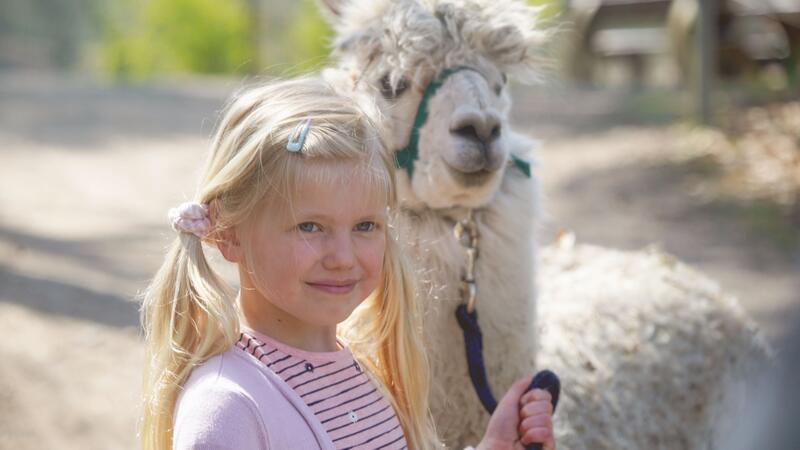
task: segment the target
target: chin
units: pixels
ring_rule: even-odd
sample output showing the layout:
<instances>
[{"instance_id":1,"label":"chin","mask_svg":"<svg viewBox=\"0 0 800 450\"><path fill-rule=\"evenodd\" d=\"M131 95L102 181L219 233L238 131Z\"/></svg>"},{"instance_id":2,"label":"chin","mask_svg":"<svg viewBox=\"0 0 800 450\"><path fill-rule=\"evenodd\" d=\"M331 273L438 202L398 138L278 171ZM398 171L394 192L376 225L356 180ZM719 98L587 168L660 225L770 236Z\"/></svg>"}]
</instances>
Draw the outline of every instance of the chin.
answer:
<instances>
[{"instance_id":1,"label":"chin","mask_svg":"<svg viewBox=\"0 0 800 450\"><path fill-rule=\"evenodd\" d=\"M350 301L348 300L325 309L324 317L321 317L325 322L339 324L348 319L355 310L363 301Z\"/></svg>"}]
</instances>

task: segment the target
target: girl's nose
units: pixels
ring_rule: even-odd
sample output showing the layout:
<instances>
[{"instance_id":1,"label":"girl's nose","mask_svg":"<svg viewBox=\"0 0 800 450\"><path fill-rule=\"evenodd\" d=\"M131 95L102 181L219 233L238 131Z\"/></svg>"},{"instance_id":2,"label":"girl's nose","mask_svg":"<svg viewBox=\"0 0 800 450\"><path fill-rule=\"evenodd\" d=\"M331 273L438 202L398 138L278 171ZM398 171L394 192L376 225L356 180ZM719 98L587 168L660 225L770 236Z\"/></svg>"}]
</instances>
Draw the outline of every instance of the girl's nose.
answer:
<instances>
[{"instance_id":1,"label":"girl's nose","mask_svg":"<svg viewBox=\"0 0 800 450\"><path fill-rule=\"evenodd\" d=\"M342 235L334 235L329 238L325 254L322 262L324 267L329 270L340 270L352 268L355 264L356 259L354 246L351 237L349 233Z\"/></svg>"}]
</instances>

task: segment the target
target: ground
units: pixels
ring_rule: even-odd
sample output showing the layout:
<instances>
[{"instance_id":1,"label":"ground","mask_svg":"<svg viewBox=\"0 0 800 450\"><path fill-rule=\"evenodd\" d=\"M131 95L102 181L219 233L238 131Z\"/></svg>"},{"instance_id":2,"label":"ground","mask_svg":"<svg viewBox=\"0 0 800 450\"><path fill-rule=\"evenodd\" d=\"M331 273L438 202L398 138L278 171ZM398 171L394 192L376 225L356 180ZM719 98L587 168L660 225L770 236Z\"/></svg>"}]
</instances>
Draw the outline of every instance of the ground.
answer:
<instances>
[{"instance_id":1,"label":"ground","mask_svg":"<svg viewBox=\"0 0 800 450\"><path fill-rule=\"evenodd\" d=\"M6 337L0 343L0 448L30 449L37 448L134 448L142 363L142 344L136 300L162 259L164 248L174 236L166 221L167 209L190 198L218 113L227 95L242 86L239 80L193 80L137 86L115 86L68 76L0 72L0 326ZM535 172L543 182L548 215L542 240L547 243L560 228L574 231L580 241L631 250L655 244L710 275L737 296L771 338L781 337L791 325L786 318L800 308L800 252L755 226L738 204L704 197L701 189L709 174L671 156L681 127L643 122L638 116L621 115L620 97L609 93L558 88L517 91L514 121L518 130L543 139Z\"/></svg>"}]
</instances>

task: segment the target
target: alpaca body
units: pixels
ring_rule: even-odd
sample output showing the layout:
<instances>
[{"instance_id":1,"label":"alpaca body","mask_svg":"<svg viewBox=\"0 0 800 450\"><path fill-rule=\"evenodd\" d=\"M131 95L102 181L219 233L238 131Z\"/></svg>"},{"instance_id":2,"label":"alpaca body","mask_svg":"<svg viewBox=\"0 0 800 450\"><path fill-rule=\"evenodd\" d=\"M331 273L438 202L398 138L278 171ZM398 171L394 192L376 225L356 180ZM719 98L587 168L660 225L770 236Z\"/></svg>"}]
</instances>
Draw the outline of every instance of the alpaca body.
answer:
<instances>
[{"instance_id":1,"label":"alpaca body","mask_svg":"<svg viewBox=\"0 0 800 450\"><path fill-rule=\"evenodd\" d=\"M746 410L746 405L738 404L747 388L743 382L765 366L770 349L753 321L748 318L735 299L723 292L716 283L670 256L654 249L635 252L625 252L587 245L574 246L563 242L542 249L539 270L539 321L541 333L537 365L553 369L560 375L564 388L554 424L559 447L571 450L612 449L704 450L719 449L720 430L725 430L727 412Z\"/></svg>"}]
</instances>

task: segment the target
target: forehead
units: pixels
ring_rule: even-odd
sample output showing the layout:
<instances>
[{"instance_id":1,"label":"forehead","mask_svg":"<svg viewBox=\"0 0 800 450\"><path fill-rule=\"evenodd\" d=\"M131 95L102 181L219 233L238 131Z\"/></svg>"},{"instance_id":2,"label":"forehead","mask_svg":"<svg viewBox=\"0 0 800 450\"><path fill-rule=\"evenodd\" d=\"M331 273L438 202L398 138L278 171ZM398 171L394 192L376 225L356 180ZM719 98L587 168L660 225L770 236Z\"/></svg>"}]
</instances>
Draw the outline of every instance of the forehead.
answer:
<instances>
[{"instance_id":1,"label":"forehead","mask_svg":"<svg viewBox=\"0 0 800 450\"><path fill-rule=\"evenodd\" d=\"M287 190L280 209L285 212L284 216L323 216L327 218L346 220L358 216L384 214L388 204L388 184L387 175L374 165L339 162L335 163L321 162L310 162L300 171Z\"/></svg>"},{"instance_id":2,"label":"forehead","mask_svg":"<svg viewBox=\"0 0 800 450\"><path fill-rule=\"evenodd\" d=\"M460 66L463 67L485 79L490 85L496 83L505 83L504 74L495 66L483 58L474 58L476 59L468 60L462 63L454 63L451 67L456 67Z\"/></svg>"},{"instance_id":3,"label":"forehead","mask_svg":"<svg viewBox=\"0 0 800 450\"><path fill-rule=\"evenodd\" d=\"M399 55L389 52L383 52L378 59L377 81L383 82L382 77L392 74L398 78L424 84L429 83L441 75L447 70L463 67L470 69L484 79L490 86L498 83L505 84L507 80L506 75L499 67L486 57L477 53L459 52L450 55L446 58L428 59L417 61L417 65L410 69L405 67L399 67L393 62L398 59ZM370 61L362 61L362 65L367 65Z\"/></svg>"}]
</instances>

